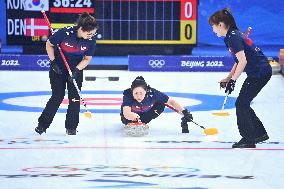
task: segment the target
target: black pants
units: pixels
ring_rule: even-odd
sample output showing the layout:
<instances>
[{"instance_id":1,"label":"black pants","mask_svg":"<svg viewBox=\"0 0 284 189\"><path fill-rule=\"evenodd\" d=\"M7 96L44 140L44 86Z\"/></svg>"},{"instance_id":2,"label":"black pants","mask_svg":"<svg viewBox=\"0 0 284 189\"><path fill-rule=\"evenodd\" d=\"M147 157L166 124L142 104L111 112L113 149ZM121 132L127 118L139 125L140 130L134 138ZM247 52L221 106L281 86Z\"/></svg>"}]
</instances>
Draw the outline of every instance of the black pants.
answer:
<instances>
[{"instance_id":1,"label":"black pants","mask_svg":"<svg viewBox=\"0 0 284 189\"><path fill-rule=\"evenodd\" d=\"M152 108L148 111L143 113L138 113L138 114L140 117L141 122L145 123L146 124L150 122L152 120L156 118L163 112L165 108L165 104L157 103L155 104L154 104ZM132 122L132 120L128 120L123 116L121 116L121 120L123 124L127 125L127 124Z\"/></svg>"},{"instance_id":2,"label":"black pants","mask_svg":"<svg viewBox=\"0 0 284 189\"><path fill-rule=\"evenodd\" d=\"M67 84L68 95L69 103L66 116L65 124L65 128L70 129L76 129L78 125L79 121L80 103L79 101L72 101L72 99L80 100L80 98L74 84L69 81L68 80L68 75L67 73L60 75L56 73L51 69L50 68L49 75L52 92L52 95L48 102L47 102L46 106L38 120L40 126L44 128L48 128L52 122L55 115L58 109L64 98L65 94L66 84ZM83 79L83 72L81 72L81 73L76 81L78 86L79 90L81 90Z\"/></svg>"},{"instance_id":3,"label":"black pants","mask_svg":"<svg viewBox=\"0 0 284 189\"><path fill-rule=\"evenodd\" d=\"M260 120L256 115L254 111L250 106L250 104L252 101L271 78L271 75L269 75L261 78L255 78L247 77L243 84L240 92L235 104L236 108L237 122L240 135L248 141L254 144L255 138L262 136L267 133L261 121Z\"/></svg>"}]
</instances>

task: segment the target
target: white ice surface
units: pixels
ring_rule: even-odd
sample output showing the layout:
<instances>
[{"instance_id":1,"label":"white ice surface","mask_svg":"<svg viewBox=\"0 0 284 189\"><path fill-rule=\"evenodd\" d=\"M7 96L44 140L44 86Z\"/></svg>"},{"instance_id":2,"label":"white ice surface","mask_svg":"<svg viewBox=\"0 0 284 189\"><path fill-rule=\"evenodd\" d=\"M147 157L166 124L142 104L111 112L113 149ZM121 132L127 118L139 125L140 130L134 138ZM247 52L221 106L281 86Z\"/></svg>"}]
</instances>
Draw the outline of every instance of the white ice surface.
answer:
<instances>
[{"instance_id":1,"label":"white ice surface","mask_svg":"<svg viewBox=\"0 0 284 189\"><path fill-rule=\"evenodd\" d=\"M284 125L283 117L284 113L284 78L280 75L273 75L271 80L254 100L252 106L262 121L270 137L267 142L260 144L253 150L242 149L236 150L231 148L232 143L240 139L236 123L235 109L226 109L231 115L227 117L217 117L212 115L213 111L193 111L194 120L204 126L217 128L220 133L216 136L204 136L202 129L195 125L190 123L190 134L181 134L180 117L177 113L164 113L149 124L150 132L148 136L131 138L123 135L119 114L109 113L101 113L93 114L93 119L87 119L81 113L77 136L66 136L64 127L65 113L57 113L50 128L41 136L34 132L40 112L12 111L0 110L0 178L1 188L10 189L91 188L167 188L216 189L224 188L237 189L278 189L283 188L284 168L284 133L282 129ZM153 87L163 92L191 93L224 96L223 91L219 90L217 82L224 77L227 73L180 73L109 71L86 71L84 76L119 76L121 80L114 82L102 80L84 82L82 91L121 91L129 87L133 79L139 75L143 75L147 82ZM43 91L50 91L48 72L18 72L0 71L0 93ZM8 104L38 107L44 107L49 95L38 96L9 98L2 101ZM174 99L186 106L201 104L200 100L178 97ZM90 98L96 97L105 98L113 97L121 98L120 94L83 94L83 97ZM236 84L236 90L230 95L236 98L245 77L244 73ZM120 106L108 106L107 109L118 109ZM91 108L103 108L103 106L95 106ZM215 109L221 108L222 103ZM65 104L60 108L66 108Z\"/></svg>"}]
</instances>

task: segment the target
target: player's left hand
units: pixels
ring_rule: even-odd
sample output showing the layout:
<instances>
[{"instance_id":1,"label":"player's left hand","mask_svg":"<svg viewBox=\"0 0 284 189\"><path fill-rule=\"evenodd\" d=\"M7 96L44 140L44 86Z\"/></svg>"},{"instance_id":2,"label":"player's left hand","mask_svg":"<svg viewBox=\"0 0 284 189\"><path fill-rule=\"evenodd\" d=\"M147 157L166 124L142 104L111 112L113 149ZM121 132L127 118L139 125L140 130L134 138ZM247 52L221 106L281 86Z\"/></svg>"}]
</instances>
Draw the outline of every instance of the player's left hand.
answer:
<instances>
[{"instance_id":1,"label":"player's left hand","mask_svg":"<svg viewBox=\"0 0 284 189\"><path fill-rule=\"evenodd\" d=\"M227 83L225 91L226 94L228 91L228 94L231 94L235 87L235 85L236 81L232 79L229 79L231 80Z\"/></svg>"},{"instance_id":2,"label":"player's left hand","mask_svg":"<svg viewBox=\"0 0 284 189\"><path fill-rule=\"evenodd\" d=\"M183 116L182 120L186 121L187 122L191 122L193 119L193 117L191 113L186 109L185 108L182 112L184 116Z\"/></svg>"},{"instance_id":3,"label":"player's left hand","mask_svg":"<svg viewBox=\"0 0 284 189\"><path fill-rule=\"evenodd\" d=\"M81 71L82 70L80 70L77 68L75 68L72 72L72 77L70 76L68 76L68 80L72 83L73 81L74 78L76 80L78 77Z\"/></svg>"}]
</instances>

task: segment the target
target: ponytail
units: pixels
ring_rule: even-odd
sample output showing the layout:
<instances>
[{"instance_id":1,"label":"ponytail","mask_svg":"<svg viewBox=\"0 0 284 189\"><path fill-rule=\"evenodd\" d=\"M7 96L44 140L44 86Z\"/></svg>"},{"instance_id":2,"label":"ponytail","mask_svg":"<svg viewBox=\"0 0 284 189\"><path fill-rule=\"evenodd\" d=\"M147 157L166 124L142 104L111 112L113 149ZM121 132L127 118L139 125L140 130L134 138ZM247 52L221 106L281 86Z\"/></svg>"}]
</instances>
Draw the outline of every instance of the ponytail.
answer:
<instances>
[{"instance_id":1,"label":"ponytail","mask_svg":"<svg viewBox=\"0 0 284 189\"><path fill-rule=\"evenodd\" d=\"M148 86L145 80L142 76L138 76L138 78L137 76L133 82L132 82L131 86L131 90L133 90L138 87L142 87L146 92L147 90L147 88Z\"/></svg>"},{"instance_id":2,"label":"ponytail","mask_svg":"<svg viewBox=\"0 0 284 189\"><path fill-rule=\"evenodd\" d=\"M209 23L212 27L212 25L217 25L221 22L223 22L225 24L226 28L230 28L234 29L239 30L236 23L231 11L229 8L225 8L225 9L220 10L216 12L212 15L211 15L209 19Z\"/></svg>"}]
</instances>

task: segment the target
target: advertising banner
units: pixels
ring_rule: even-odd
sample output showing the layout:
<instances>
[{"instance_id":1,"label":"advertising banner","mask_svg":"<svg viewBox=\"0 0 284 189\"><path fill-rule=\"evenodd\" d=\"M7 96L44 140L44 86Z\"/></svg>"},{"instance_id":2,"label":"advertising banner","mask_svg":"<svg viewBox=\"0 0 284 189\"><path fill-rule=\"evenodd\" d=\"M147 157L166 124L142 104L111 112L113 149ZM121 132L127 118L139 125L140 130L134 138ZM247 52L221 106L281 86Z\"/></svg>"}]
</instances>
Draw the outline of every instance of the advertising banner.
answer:
<instances>
[{"instance_id":1,"label":"advertising banner","mask_svg":"<svg viewBox=\"0 0 284 189\"><path fill-rule=\"evenodd\" d=\"M49 70L50 64L49 59L47 55L10 55L0 54L0 70L36 70L40 71Z\"/></svg>"},{"instance_id":2,"label":"advertising banner","mask_svg":"<svg viewBox=\"0 0 284 189\"><path fill-rule=\"evenodd\" d=\"M151 56L129 55L128 65L129 65L128 69L131 71L172 71L195 72L217 72L230 71L234 63L234 59L229 56L157 56Z\"/></svg>"}]
</instances>

